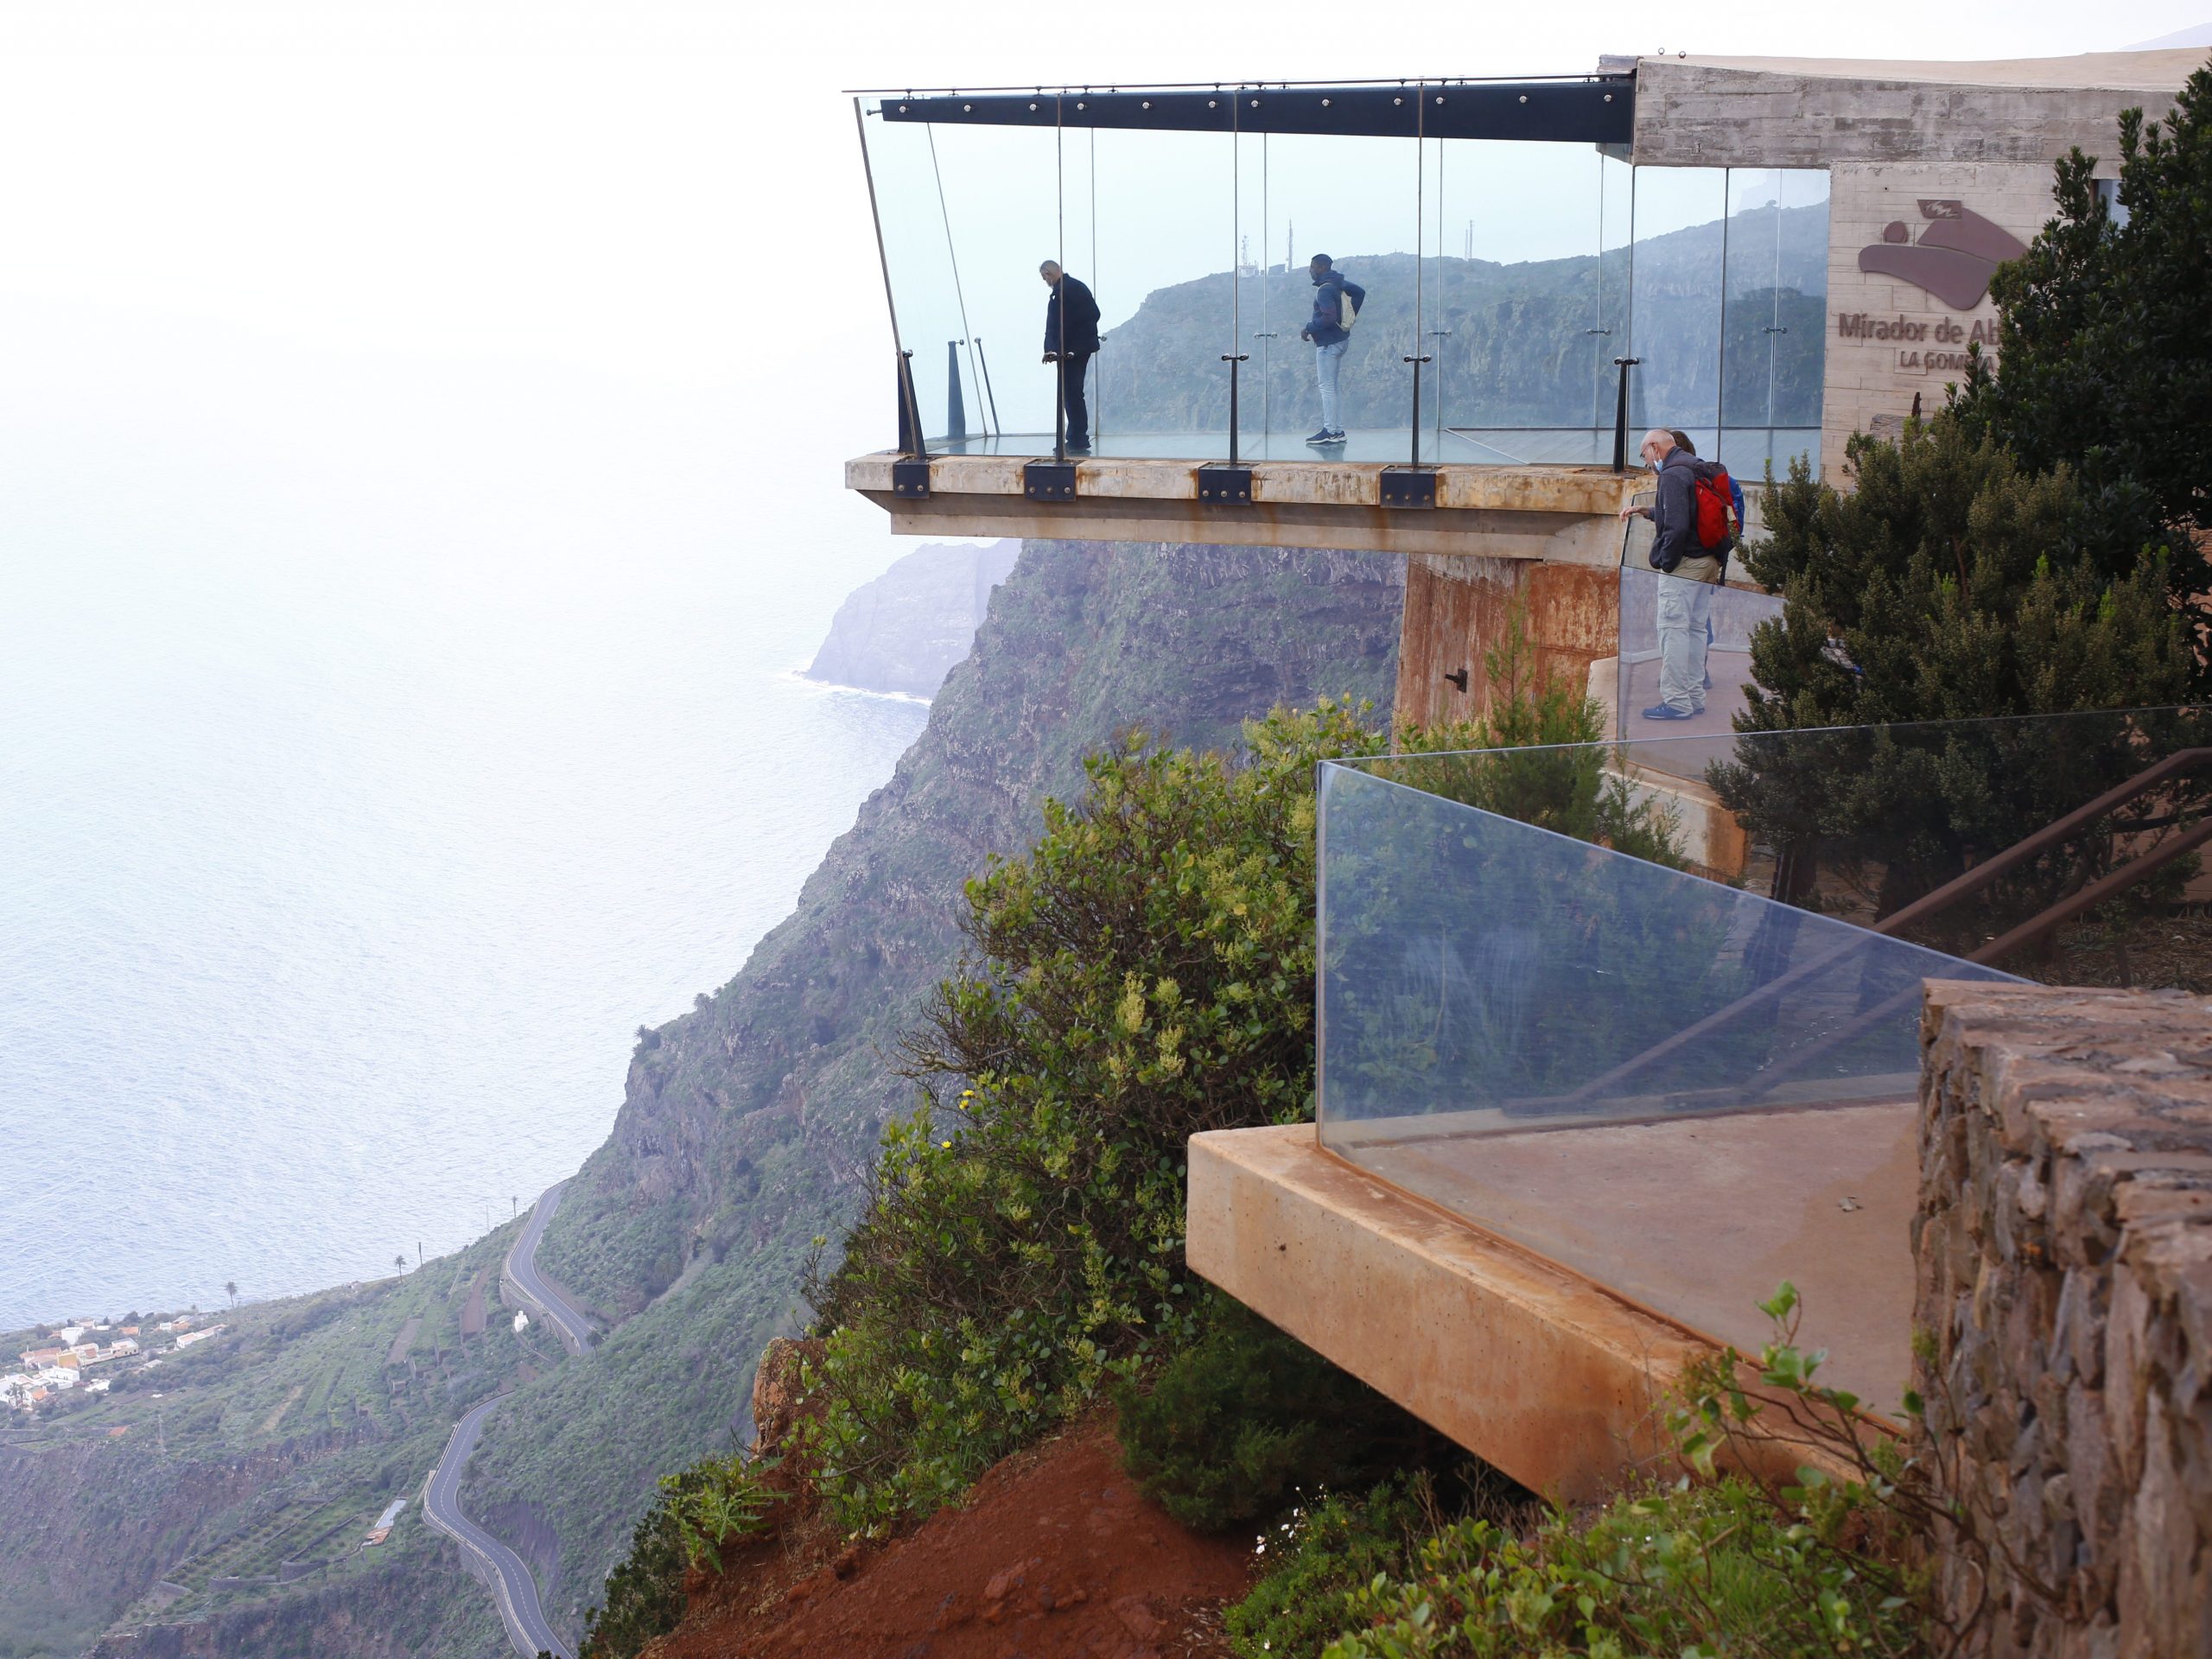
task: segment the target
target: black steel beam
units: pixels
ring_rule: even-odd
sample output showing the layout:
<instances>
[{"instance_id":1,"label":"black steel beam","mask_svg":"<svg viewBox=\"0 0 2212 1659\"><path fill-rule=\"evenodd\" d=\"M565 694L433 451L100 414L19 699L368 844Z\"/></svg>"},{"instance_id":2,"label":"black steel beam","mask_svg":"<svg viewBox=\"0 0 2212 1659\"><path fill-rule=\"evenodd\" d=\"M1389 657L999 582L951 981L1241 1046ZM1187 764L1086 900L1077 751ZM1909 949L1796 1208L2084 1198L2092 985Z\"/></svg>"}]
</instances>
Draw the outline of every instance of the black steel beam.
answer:
<instances>
[{"instance_id":1,"label":"black steel beam","mask_svg":"<svg viewBox=\"0 0 2212 1659\"><path fill-rule=\"evenodd\" d=\"M1624 144L1633 138L1634 77L1606 76L1573 80L1176 91L905 96L882 95L880 110L885 121L967 125L1053 127L1413 137L1418 133L1432 137Z\"/></svg>"}]
</instances>

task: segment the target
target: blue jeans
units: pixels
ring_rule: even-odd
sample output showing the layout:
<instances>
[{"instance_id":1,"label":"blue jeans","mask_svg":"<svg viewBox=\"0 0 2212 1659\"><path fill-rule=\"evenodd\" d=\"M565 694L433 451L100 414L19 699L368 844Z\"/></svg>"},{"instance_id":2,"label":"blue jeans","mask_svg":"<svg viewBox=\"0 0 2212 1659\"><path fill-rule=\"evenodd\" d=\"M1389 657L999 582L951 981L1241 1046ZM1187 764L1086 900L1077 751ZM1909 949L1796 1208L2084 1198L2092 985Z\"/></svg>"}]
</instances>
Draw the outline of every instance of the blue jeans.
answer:
<instances>
[{"instance_id":1,"label":"blue jeans","mask_svg":"<svg viewBox=\"0 0 2212 1659\"><path fill-rule=\"evenodd\" d=\"M1320 401L1320 423L1322 429L1332 432L1341 430L1338 415L1338 378L1341 363L1350 344L1349 338L1333 343L1316 346L1317 376Z\"/></svg>"}]
</instances>

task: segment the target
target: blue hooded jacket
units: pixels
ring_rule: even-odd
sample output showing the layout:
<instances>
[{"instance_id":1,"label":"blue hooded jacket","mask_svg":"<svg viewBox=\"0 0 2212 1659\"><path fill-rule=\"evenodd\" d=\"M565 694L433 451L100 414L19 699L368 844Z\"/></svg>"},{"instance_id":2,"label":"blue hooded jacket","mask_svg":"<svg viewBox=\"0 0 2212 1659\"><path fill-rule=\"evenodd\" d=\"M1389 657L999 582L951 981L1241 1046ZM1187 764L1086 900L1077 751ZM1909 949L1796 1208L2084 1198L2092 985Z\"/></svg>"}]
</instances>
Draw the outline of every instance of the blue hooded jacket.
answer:
<instances>
[{"instance_id":1,"label":"blue hooded jacket","mask_svg":"<svg viewBox=\"0 0 2212 1659\"><path fill-rule=\"evenodd\" d=\"M1332 269L1324 273L1316 286L1313 310L1306 331L1316 346L1332 345L1350 338L1348 332L1340 326L1339 296L1350 296L1356 315L1363 306L1365 289L1345 277L1341 271Z\"/></svg>"}]
</instances>

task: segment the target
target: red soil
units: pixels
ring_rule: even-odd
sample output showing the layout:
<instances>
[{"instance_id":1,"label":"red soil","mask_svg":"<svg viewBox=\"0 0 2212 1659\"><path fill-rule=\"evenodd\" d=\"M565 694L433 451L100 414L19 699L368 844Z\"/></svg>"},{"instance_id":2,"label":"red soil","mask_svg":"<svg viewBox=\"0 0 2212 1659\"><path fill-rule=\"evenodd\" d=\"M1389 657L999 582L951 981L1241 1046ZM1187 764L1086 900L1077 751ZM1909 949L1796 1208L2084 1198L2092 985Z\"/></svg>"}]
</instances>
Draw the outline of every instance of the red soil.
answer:
<instances>
[{"instance_id":1,"label":"red soil","mask_svg":"<svg viewBox=\"0 0 2212 1659\"><path fill-rule=\"evenodd\" d=\"M768 1547L731 1563L723 1576L695 1578L690 1613L677 1631L646 1650L652 1659L1227 1659L1217 1613L1249 1587L1253 1560L1247 1538L1206 1538L1188 1532L1142 1497L1121 1470L1109 1423L1101 1418L991 1470L962 1509L944 1512L880 1550L830 1553L828 1545Z\"/></svg>"}]
</instances>

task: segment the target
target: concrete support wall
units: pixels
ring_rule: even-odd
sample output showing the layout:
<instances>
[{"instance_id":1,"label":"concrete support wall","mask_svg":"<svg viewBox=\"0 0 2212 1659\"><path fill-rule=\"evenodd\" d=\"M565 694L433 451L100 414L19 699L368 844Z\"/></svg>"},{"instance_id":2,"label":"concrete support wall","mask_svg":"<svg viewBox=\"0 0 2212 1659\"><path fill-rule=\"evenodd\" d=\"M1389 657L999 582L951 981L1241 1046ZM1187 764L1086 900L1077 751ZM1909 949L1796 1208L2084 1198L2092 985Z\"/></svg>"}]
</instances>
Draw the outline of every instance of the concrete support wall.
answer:
<instances>
[{"instance_id":1,"label":"concrete support wall","mask_svg":"<svg viewBox=\"0 0 2212 1659\"><path fill-rule=\"evenodd\" d=\"M1469 556L1445 557L1417 554L1408 556L1395 705L1399 721L1421 725L1473 718L1488 711L1491 696L1483 657L1502 638L1513 604L1525 605L1528 629L1543 675L1564 675L1577 688L1588 684L1590 664L1613 656L1618 649L1619 572L1613 566L1541 563L1522 559ZM1444 677L1464 670L1468 677L1465 690Z\"/></svg>"},{"instance_id":2,"label":"concrete support wall","mask_svg":"<svg viewBox=\"0 0 2212 1659\"><path fill-rule=\"evenodd\" d=\"M1980 1599L1986 1555L1989 1606L1969 1652L2044 1659L2153 1659L2212 1652L2212 1002L2180 993L2109 993L1931 982L1925 1009L1916 1323L1935 1338L1920 1377L1936 1446L1955 1468L1977 1549L1942 1561L1939 1594L1955 1619Z\"/></svg>"}]
</instances>

